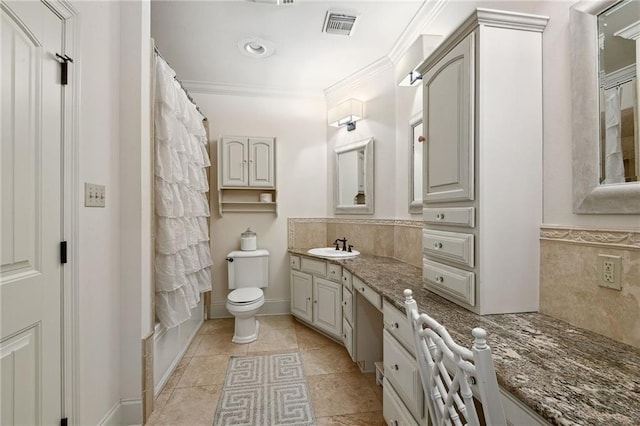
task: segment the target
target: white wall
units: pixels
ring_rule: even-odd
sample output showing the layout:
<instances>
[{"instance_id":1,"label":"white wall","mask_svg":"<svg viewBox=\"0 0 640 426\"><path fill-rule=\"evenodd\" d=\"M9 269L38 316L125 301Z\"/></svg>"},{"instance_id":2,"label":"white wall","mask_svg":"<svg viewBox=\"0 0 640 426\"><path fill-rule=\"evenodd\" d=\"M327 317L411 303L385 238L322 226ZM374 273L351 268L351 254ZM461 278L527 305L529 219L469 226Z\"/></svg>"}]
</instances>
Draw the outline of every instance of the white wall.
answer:
<instances>
[{"instance_id":1,"label":"white wall","mask_svg":"<svg viewBox=\"0 0 640 426\"><path fill-rule=\"evenodd\" d=\"M141 399L142 355L141 339L149 336L152 330L151 306L151 192L152 184L151 175L150 94L150 5L148 1L121 2L120 23L120 76L127 76L120 79L120 194L121 199L120 218L120 322L121 340L120 397L124 400L137 400ZM140 418L126 419L130 423L142 421L140 405Z\"/></svg>"},{"instance_id":2,"label":"white wall","mask_svg":"<svg viewBox=\"0 0 640 426\"><path fill-rule=\"evenodd\" d=\"M355 98L365 102L365 118L356 123L356 130L349 132L345 127L335 128L326 126L326 117L324 123L328 135L326 148L328 158L327 179L328 183L327 198L327 217L334 217L334 180L336 163L334 151L335 147L373 137L374 141L375 208L374 215L365 217L386 218L394 218L396 213L395 208L396 186L396 109L395 95L396 91L394 70L390 61L382 60L377 63L374 72L370 73L364 78L351 84L337 85L327 90L326 95L328 109L349 98ZM350 217L341 214L340 217ZM356 214L354 217L364 217Z\"/></svg>"},{"instance_id":3,"label":"white wall","mask_svg":"<svg viewBox=\"0 0 640 426\"><path fill-rule=\"evenodd\" d=\"M257 233L258 247L270 250L270 286L265 292L266 303L261 313L267 313L271 309L279 310L283 313L289 313L289 283L287 247L287 217L323 217L327 209L326 202L326 109L323 97L311 98L238 96L197 93L190 92L209 121L210 139L217 141L219 134L276 137L276 178L278 193L278 217L271 213L227 213L220 217L217 207L217 178L212 185L211 196L216 199L212 201L212 225L211 229L213 268L212 278L213 282L212 304L215 315L228 315L224 306L228 291L226 254L230 251L239 249L240 235L248 226ZM212 155L217 151L217 143L212 145ZM218 174L215 162L211 174Z\"/></svg>"},{"instance_id":4,"label":"white wall","mask_svg":"<svg viewBox=\"0 0 640 426\"><path fill-rule=\"evenodd\" d=\"M78 389L80 418L75 420L77 424L97 424L120 399L120 351L121 347L120 298L120 242L119 113L119 74L120 4L116 2L76 2L81 27L79 36L80 56L72 66L72 72L80 72L80 101L79 178L81 187L74 189L79 192L78 200L84 200L83 183L88 182L106 185L106 208L79 208L79 332Z\"/></svg>"}]
</instances>

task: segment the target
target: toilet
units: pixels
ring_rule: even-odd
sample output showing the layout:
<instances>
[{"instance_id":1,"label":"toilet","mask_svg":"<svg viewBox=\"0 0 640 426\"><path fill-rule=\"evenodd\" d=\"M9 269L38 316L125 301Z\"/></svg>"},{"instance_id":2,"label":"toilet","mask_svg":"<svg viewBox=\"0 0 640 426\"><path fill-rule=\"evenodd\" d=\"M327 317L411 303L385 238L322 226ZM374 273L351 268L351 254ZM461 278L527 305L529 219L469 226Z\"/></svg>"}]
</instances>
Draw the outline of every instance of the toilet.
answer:
<instances>
[{"instance_id":1,"label":"toilet","mask_svg":"<svg viewBox=\"0 0 640 426\"><path fill-rule=\"evenodd\" d=\"M233 343L249 343L257 340L259 331L259 324L255 316L264 303L264 295L262 288L268 287L269 269L269 251L262 249L250 251L232 251L227 255L228 267L228 284L231 291L227 296L226 307L229 313L235 317L234 335L232 339Z\"/></svg>"}]
</instances>

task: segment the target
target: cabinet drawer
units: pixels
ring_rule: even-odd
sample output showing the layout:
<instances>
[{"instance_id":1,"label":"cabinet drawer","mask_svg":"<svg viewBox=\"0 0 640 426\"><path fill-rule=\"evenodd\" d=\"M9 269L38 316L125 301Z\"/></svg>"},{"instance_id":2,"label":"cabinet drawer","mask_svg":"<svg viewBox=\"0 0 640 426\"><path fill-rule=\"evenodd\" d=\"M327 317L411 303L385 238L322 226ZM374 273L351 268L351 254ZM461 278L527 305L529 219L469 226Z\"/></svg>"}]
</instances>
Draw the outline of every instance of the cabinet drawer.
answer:
<instances>
[{"instance_id":1,"label":"cabinet drawer","mask_svg":"<svg viewBox=\"0 0 640 426\"><path fill-rule=\"evenodd\" d=\"M342 271L342 282L344 286L350 290L352 290L352 274L344 268Z\"/></svg>"},{"instance_id":2,"label":"cabinet drawer","mask_svg":"<svg viewBox=\"0 0 640 426\"><path fill-rule=\"evenodd\" d=\"M382 301L381 296L367 285L362 282L361 280L356 277L352 278L353 283L353 287L360 293L375 307L382 312Z\"/></svg>"},{"instance_id":3,"label":"cabinet drawer","mask_svg":"<svg viewBox=\"0 0 640 426\"><path fill-rule=\"evenodd\" d=\"M383 304L384 329L386 330L404 346L411 354L415 356L415 344L408 320L406 314L385 300Z\"/></svg>"},{"instance_id":4,"label":"cabinet drawer","mask_svg":"<svg viewBox=\"0 0 640 426\"><path fill-rule=\"evenodd\" d=\"M343 317L349 321L349 323L353 324L353 300L351 291L345 287L343 287L342 295Z\"/></svg>"},{"instance_id":5,"label":"cabinet drawer","mask_svg":"<svg viewBox=\"0 0 640 426\"><path fill-rule=\"evenodd\" d=\"M298 256L291 255L290 258L290 265L291 269L298 270L300 269L300 257Z\"/></svg>"},{"instance_id":6,"label":"cabinet drawer","mask_svg":"<svg viewBox=\"0 0 640 426\"><path fill-rule=\"evenodd\" d=\"M301 257L301 265L300 267L302 271L310 273L314 275L322 277L326 277L327 269L326 262L310 259L311 258Z\"/></svg>"},{"instance_id":7,"label":"cabinet drawer","mask_svg":"<svg viewBox=\"0 0 640 426\"><path fill-rule=\"evenodd\" d=\"M391 426L418 426L418 425L409 412L387 379L383 379L383 416L387 424Z\"/></svg>"},{"instance_id":8,"label":"cabinet drawer","mask_svg":"<svg viewBox=\"0 0 640 426\"><path fill-rule=\"evenodd\" d=\"M415 358L408 352L385 330L383 330L384 364L385 379L389 380L408 408L415 418L421 419L423 416L424 402L423 391L419 372Z\"/></svg>"},{"instance_id":9,"label":"cabinet drawer","mask_svg":"<svg viewBox=\"0 0 640 426\"><path fill-rule=\"evenodd\" d=\"M423 218L425 222L433 224L444 225L457 226L473 228L475 225L475 214L474 207L466 207L462 208L423 208Z\"/></svg>"},{"instance_id":10,"label":"cabinet drawer","mask_svg":"<svg viewBox=\"0 0 640 426\"><path fill-rule=\"evenodd\" d=\"M342 268L341 266L329 263L327 266L328 273L327 276L330 280L338 282L341 282L342 278Z\"/></svg>"},{"instance_id":11,"label":"cabinet drawer","mask_svg":"<svg viewBox=\"0 0 640 426\"><path fill-rule=\"evenodd\" d=\"M352 360L354 360L353 335L352 327L346 319L347 318L343 318L343 327L342 334L343 342Z\"/></svg>"},{"instance_id":12,"label":"cabinet drawer","mask_svg":"<svg viewBox=\"0 0 640 426\"><path fill-rule=\"evenodd\" d=\"M423 249L425 254L445 260L459 263L470 267L474 266L474 234L458 233L425 229L423 232Z\"/></svg>"},{"instance_id":13,"label":"cabinet drawer","mask_svg":"<svg viewBox=\"0 0 640 426\"><path fill-rule=\"evenodd\" d=\"M465 271L425 259L423 259L423 278L427 288L432 287L471 306L475 306L475 274L472 272Z\"/></svg>"}]
</instances>

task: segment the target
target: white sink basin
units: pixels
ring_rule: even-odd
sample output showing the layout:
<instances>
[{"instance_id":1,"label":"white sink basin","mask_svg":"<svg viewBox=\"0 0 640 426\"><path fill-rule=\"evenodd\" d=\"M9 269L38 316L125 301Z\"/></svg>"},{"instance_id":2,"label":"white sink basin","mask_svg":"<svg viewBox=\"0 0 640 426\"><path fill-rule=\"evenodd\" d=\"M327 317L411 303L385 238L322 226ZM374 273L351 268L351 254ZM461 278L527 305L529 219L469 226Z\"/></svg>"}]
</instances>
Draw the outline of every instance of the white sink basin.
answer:
<instances>
[{"instance_id":1,"label":"white sink basin","mask_svg":"<svg viewBox=\"0 0 640 426\"><path fill-rule=\"evenodd\" d=\"M325 247L323 248L315 248L308 250L308 253L317 256L327 258L337 258L341 259L348 258L352 258L357 256L361 253L356 250L352 250L352 252L344 251L340 250L336 250L335 247Z\"/></svg>"}]
</instances>

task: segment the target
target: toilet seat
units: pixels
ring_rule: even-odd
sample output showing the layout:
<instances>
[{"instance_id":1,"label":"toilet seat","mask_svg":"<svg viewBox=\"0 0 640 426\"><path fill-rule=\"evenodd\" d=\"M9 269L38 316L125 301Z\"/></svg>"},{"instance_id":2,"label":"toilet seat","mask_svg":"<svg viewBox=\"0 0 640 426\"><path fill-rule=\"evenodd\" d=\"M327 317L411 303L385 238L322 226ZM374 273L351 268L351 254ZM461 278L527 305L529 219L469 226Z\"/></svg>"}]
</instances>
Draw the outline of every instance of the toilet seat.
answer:
<instances>
[{"instance_id":1,"label":"toilet seat","mask_svg":"<svg viewBox=\"0 0 640 426\"><path fill-rule=\"evenodd\" d=\"M248 288L242 288L234 290L228 294L227 301L228 304L236 306L241 306L254 303L264 298L264 293L260 288L254 287Z\"/></svg>"}]
</instances>

